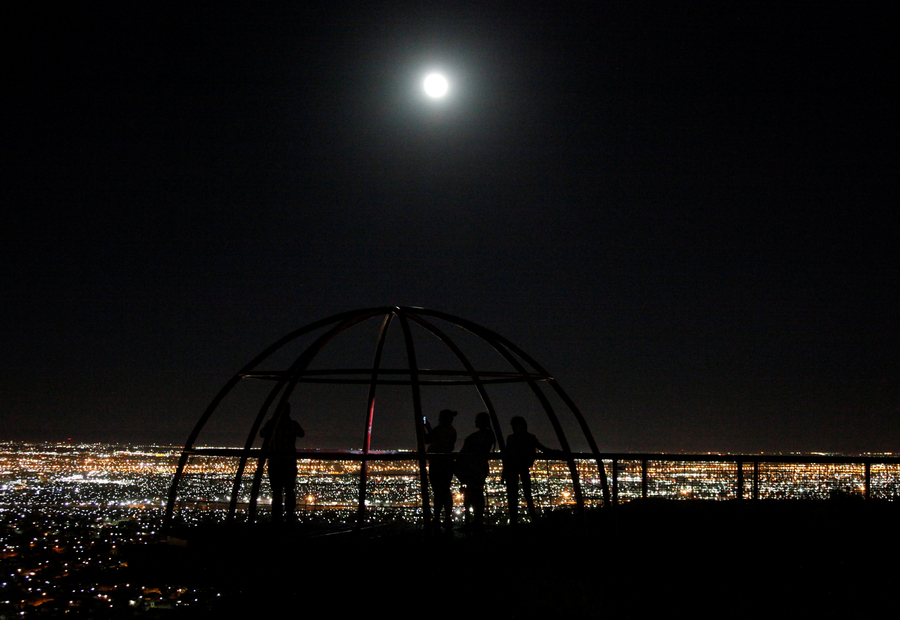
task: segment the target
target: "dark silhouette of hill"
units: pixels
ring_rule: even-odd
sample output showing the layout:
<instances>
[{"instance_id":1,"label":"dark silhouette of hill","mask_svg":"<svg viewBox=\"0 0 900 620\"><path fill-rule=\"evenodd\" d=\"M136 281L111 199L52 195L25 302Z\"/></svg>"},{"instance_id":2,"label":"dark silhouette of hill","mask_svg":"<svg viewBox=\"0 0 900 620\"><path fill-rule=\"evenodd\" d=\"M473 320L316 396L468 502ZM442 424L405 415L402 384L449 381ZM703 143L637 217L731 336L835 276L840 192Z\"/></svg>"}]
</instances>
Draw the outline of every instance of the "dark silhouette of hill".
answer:
<instances>
[{"instance_id":1,"label":"dark silhouette of hill","mask_svg":"<svg viewBox=\"0 0 900 620\"><path fill-rule=\"evenodd\" d=\"M204 612L209 616L258 617L261 613L308 612L336 617L364 617L383 610L395 618L494 617L503 618L576 617L630 618L662 613L756 618L763 614L779 617L860 617L874 612L892 591L900 572L895 566L900 546L894 533L900 514L898 503L837 498L826 501L763 501L739 506L730 502L682 501L650 501L619 506L615 515L601 511L589 513L585 524L569 513L552 513L533 525L489 528L477 536L456 535L428 538L415 529L374 528L358 533L309 527L280 530L266 527L194 530L187 547L160 546L134 550L129 569L136 580L165 577L196 587L213 586L223 590L220 604ZM191 609L190 617L203 617L201 610Z\"/></svg>"}]
</instances>

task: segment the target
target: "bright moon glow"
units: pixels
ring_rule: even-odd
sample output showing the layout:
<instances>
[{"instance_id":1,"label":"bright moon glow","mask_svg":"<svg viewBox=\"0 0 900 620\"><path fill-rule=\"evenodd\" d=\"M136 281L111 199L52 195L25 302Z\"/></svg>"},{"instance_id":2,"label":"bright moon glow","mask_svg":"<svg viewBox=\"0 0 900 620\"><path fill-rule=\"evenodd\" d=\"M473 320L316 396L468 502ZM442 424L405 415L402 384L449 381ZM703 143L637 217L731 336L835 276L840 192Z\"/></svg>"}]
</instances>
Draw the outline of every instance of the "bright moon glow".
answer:
<instances>
[{"instance_id":1,"label":"bright moon glow","mask_svg":"<svg viewBox=\"0 0 900 620\"><path fill-rule=\"evenodd\" d=\"M424 82L424 90L429 97L436 98L442 97L447 93L448 87L448 82L442 75L434 73L427 76Z\"/></svg>"}]
</instances>

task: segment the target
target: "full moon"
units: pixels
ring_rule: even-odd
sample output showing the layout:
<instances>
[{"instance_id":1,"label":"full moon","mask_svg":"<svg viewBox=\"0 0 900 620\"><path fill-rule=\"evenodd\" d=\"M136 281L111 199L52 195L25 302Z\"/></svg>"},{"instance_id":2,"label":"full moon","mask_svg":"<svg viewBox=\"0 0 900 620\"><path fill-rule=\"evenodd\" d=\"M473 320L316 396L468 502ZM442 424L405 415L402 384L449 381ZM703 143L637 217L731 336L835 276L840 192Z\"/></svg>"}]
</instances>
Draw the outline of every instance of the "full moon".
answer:
<instances>
[{"instance_id":1,"label":"full moon","mask_svg":"<svg viewBox=\"0 0 900 620\"><path fill-rule=\"evenodd\" d=\"M424 81L424 90L429 97L436 98L442 97L447 93L448 87L448 83L445 77L436 73L434 73L427 76Z\"/></svg>"}]
</instances>

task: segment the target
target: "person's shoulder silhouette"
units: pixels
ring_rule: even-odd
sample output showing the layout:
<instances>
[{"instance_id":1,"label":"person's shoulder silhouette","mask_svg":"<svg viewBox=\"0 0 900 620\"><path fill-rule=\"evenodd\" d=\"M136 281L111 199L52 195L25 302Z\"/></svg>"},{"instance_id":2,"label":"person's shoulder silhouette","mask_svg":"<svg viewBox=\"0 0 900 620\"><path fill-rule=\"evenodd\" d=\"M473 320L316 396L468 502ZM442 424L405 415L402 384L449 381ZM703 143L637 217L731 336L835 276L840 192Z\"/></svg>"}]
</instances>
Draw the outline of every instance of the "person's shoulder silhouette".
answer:
<instances>
[{"instance_id":1,"label":"person's shoulder silhouette","mask_svg":"<svg viewBox=\"0 0 900 620\"><path fill-rule=\"evenodd\" d=\"M284 410L280 418L277 413L267 421L260 433L262 437L270 441L270 453L275 454L290 454L296 452L296 439L305 437L305 432L298 422L290 417L290 403L284 405Z\"/></svg>"}]
</instances>

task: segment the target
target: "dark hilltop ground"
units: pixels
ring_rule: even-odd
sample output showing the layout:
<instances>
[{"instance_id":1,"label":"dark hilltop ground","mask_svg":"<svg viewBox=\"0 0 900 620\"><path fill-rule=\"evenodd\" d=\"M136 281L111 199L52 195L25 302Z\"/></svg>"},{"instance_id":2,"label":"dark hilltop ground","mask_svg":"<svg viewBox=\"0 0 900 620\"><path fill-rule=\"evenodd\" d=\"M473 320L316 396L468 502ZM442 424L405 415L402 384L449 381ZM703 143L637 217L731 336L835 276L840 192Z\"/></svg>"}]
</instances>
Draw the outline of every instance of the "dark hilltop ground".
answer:
<instances>
[{"instance_id":1,"label":"dark hilltop ground","mask_svg":"<svg viewBox=\"0 0 900 620\"><path fill-rule=\"evenodd\" d=\"M590 512L584 522L569 513L552 513L534 524L489 529L477 535L456 533L431 539L418 530L376 527L360 533L327 531L302 526L281 530L265 525L252 528L193 530L186 546L161 545L136 549L128 568L137 582L166 574L170 580L199 588L214 587L224 592L216 605L182 610L189 617L260 617L266 614L327 617L460 618L644 617L660 614L696 617L870 617L891 605L898 579L900 503L839 498L825 501L763 501L740 506L726 502L686 501L634 502L618 507L614 515L605 511ZM176 610L159 617L181 617Z\"/></svg>"}]
</instances>

